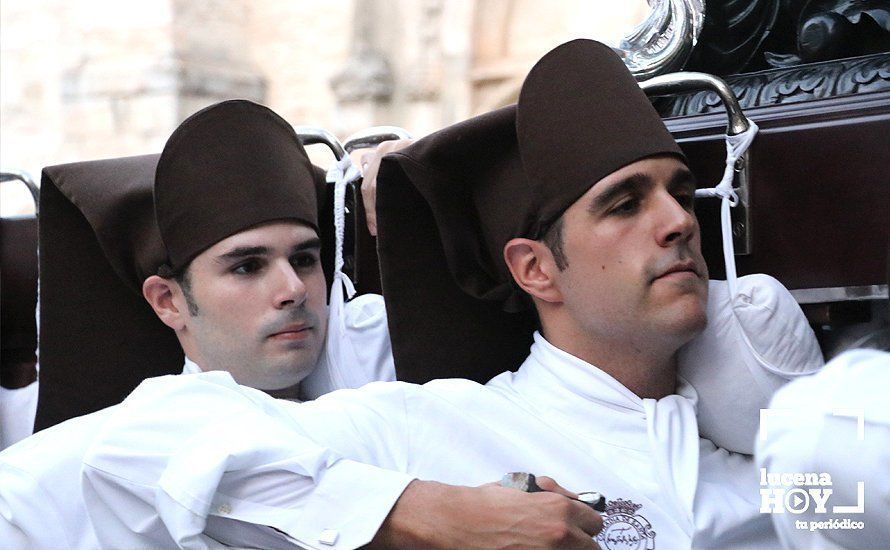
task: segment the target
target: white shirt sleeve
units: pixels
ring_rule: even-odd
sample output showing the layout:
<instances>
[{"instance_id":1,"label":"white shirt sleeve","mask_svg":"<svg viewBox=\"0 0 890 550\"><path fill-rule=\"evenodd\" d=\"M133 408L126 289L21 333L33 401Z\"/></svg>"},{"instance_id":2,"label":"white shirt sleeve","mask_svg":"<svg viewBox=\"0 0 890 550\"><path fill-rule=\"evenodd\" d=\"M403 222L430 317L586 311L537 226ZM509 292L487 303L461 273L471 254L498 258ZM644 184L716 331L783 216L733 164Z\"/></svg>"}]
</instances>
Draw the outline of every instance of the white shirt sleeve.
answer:
<instances>
[{"instance_id":1,"label":"white shirt sleeve","mask_svg":"<svg viewBox=\"0 0 890 550\"><path fill-rule=\"evenodd\" d=\"M50 548L57 547L76 548L65 529L64 516L60 512L52 492L47 491L41 482L29 473L6 461L0 460L0 527L0 540L5 548Z\"/></svg>"},{"instance_id":2,"label":"white shirt sleeve","mask_svg":"<svg viewBox=\"0 0 890 550\"><path fill-rule=\"evenodd\" d=\"M261 392L235 384L228 372L210 372L196 375L163 377L146 381L126 399L84 456L83 497L102 546L210 548L262 540L269 547L355 548L369 542L412 477L398 472L406 470L404 404L400 385L382 385L369 392L342 391L311 403L299 404L272 399ZM367 409L379 411L390 408L383 423L380 414L354 414Z\"/></svg>"}]
</instances>

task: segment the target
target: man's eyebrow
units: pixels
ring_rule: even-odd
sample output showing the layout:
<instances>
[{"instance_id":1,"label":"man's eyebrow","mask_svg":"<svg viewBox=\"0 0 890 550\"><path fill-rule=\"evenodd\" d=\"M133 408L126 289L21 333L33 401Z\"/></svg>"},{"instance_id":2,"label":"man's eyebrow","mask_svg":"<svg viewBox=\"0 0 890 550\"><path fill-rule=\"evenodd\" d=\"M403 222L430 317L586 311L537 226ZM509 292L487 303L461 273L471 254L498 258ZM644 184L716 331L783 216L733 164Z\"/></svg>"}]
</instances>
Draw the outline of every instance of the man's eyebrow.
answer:
<instances>
[{"instance_id":1,"label":"man's eyebrow","mask_svg":"<svg viewBox=\"0 0 890 550\"><path fill-rule=\"evenodd\" d=\"M262 246L245 246L241 247L237 247L227 252L216 257L216 261L220 262L238 260L246 257L257 256L261 256L269 254L270 250L268 247Z\"/></svg>"},{"instance_id":2,"label":"man's eyebrow","mask_svg":"<svg viewBox=\"0 0 890 550\"><path fill-rule=\"evenodd\" d=\"M614 184L591 200L588 210L594 212L602 210L606 208L618 197L631 191L636 190L644 189L653 185L652 178L647 174L640 172L628 176L622 180Z\"/></svg>"},{"instance_id":3,"label":"man's eyebrow","mask_svg":"<svg viewBox=\"0 0 890 550\"><path fill-rule=\"evenodd\" d=\"M228 251L214 258L218 262L229 262L239 260L247 257L264 256L268 255L272 253L272 249L267 246L241 246ZM306 250L313 250L321 248L321 240L318 238L310 238L294 246L291 250L291 254Z\"/></svg>"},{"instance_id":4,"label":"man's eyebrow","mask_svg":"<svg viewBox=\"0 0 890 550\"><path fill-rule=\"evenodd\" d=\"M675 171L668 182L667 187L669 189L674 189L680 185L689 184L694 188L697 186L697 179L693 173L687 168L680 168Z\"/></svg>"},{"instance_id":5,"label":"man's eyebrow","mask_svg":"<svg viewBox=\"0 0 890 550\"><path fill-rule=\"evenodd\" d=\"M300 243L293 247L293 252L297 252L305 250L320 249L322 244L320 239L316 237L308 239Z\"/></svg>"}]
</instances>

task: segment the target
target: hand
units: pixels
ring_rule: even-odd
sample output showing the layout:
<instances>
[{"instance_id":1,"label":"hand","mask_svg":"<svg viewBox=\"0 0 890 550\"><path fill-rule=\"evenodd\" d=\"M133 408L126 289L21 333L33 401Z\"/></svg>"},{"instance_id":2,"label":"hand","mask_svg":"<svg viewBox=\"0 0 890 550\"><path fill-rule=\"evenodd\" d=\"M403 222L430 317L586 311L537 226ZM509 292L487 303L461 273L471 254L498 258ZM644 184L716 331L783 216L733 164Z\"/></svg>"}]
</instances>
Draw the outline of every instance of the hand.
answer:
<instances>
[{"instance_id":1,"label":"hand","mask_svg":"<svg viewBox=\"0 0 890 550\"><path fill-rule=\"evenodd\" d=\"M573 499L577 496L561 487L550 478L538 477L538 484L545 492L527 493L493 484L476 487L462 487L417 480L408 485L371 543L371 548L542 548L599 549L593 538L603 527L602 517L585 504Z\"/></svg>"},{"instance_id":2,"label":"hand","mask_svg":"<svg viewBox=\"0 0 890 550\"><path fill-rule=\"evenodd\" d=\"M414 142L410 139L385 141L381 143L372 151L363 154L360 161L363 178L361 190L368 228L372 236L377 236L376 209L376 191L377 183L376 179L382 157L389 153L400 150Z\"/></svg>"}]
</instances>

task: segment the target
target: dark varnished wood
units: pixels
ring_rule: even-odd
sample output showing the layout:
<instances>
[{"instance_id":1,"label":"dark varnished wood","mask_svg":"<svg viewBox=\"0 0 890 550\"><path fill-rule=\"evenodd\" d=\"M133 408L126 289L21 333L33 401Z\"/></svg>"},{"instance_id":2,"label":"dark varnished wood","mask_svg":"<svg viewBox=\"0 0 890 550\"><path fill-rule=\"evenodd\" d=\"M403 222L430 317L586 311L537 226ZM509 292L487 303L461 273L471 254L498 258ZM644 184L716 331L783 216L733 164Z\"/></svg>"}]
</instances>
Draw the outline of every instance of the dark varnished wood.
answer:
<instances>
[{"instance_id":1,"label":"dark varnished wood","mask_svg":"<svg viewBox=\"0 0 890 550\"><path fill-rule=\"evenodd\" d=\"M890 238L890 92L877 92L788 105L749 109L746 114L762 128L751 149L752 254L736 257L739 274L760 272L773 275L791 289L886 284L888 243ZM723 140L724 116L710 114L666 120L667 124L680 142L702 187L716 184L723 168L724 145ZM715 201L703 199L697 209L703 232L703 245L713 277L722 277L724 273L719 233L719 217Z\"/></svg>"}]
</instances>

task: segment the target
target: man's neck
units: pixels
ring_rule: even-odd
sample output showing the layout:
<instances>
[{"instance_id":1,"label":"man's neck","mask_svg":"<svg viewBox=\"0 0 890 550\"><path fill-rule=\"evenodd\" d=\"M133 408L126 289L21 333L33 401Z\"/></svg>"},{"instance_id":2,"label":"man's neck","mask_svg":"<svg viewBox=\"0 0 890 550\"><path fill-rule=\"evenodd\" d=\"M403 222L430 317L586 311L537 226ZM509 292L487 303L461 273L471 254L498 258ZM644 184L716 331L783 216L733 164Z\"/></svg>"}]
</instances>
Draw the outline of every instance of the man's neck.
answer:
<instances>
[{"instance_id":1,"label":"man's neck","mask_svg":"<svg viewBox=\"0 0 890 550\"><path fill-rule=\"evenodd\" d=\"M666 363L656 366L654 362L639 362L636 367L618 368L599 367L617 380L639 397L644 398L660 399L668 395L676 393L677 379L676 360L671 360Z\"/></svg>"},{"instance_id":2,"label":"man's neck","mask_svg":"<svg viewBox=\"0 0 890 550\"><path fill-rule=\"evenodd\" d=\"M299 383L290 387L272 390L262 390L270 396L277 399L300 400Z\"/></svg>"},{"instance_id":3,"label":"man's neck","mask_svg":"<svg viewBox=\"0 0 890 550\"><path fill-rule=\"evenodd\" d=\"M566 335L552 331L556 334L546 333L545 337L552 345L595 366L611 376L639 397L658 399L675 393L677 384L676 348L667 346L663 347L646 346L633 339L622 339L615 341L605 338L585 338L578 335Z\"/></svg>"},{"instance_id":4,"label":"man's neck","mask_svg":"<svg viewBox=\"0 0 890 550\"><path fill-rule=\"evenodd\" d=\"M299 391L300 387L299 383L298 383L290 387L272 390L260 390L275 398L293 400L300 400L300 395ZM183 373L205 372L206 371L186 354Z\"/></svg>"}]
</instances>

